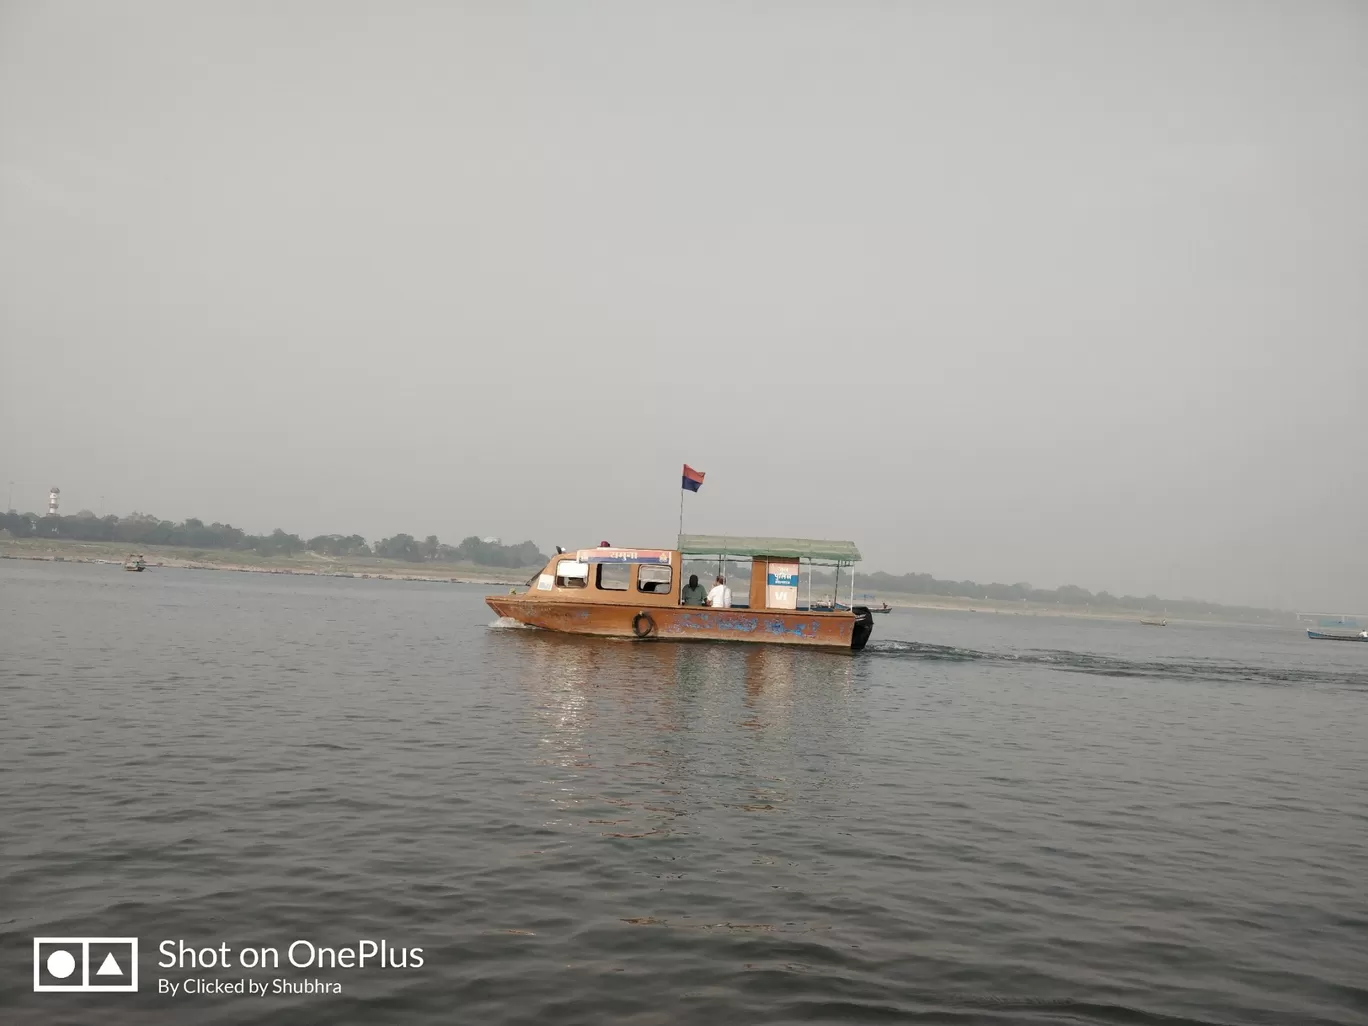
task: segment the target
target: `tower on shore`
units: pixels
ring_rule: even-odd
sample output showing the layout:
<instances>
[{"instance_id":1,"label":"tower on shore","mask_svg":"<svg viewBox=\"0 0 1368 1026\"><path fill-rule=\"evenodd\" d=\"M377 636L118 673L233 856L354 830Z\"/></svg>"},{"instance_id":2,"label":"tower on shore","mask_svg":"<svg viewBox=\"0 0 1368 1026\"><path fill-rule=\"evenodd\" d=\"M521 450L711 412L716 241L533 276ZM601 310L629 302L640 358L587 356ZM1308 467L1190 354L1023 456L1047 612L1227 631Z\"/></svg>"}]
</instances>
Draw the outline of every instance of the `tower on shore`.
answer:
<instances>
[{"instance_id":1,"label":"tower on shore","mask_svg":"<svg viewBox=\"0 0 1368 1026\"><path fill-rule=\"evenodd\" d=\"M49 499L48 516L58 516L60 489L54 485L50 490Z\"/></svg>"}]
</instances>

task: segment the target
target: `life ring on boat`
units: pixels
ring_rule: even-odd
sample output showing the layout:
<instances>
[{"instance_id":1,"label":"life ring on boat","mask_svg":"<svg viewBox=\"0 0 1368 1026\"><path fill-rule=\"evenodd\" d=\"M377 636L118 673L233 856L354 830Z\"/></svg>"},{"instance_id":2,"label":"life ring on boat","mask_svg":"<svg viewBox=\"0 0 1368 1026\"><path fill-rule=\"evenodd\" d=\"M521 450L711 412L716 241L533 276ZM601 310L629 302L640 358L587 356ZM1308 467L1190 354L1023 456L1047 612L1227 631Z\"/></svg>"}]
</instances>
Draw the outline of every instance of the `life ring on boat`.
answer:
<instances>
[{"instance_id":1,"label":"life ring on boat","mask_svg":"<svg viewBox=\"0 0 1368 1026\"><path fill-rule=\"evenodd\" d=\"M648 613L642 611L635 616L632 622L632 629L635 636L639 638L644 638L648 637L655 632L656 626L654 621Z\"/></svg>"}]
</instances>

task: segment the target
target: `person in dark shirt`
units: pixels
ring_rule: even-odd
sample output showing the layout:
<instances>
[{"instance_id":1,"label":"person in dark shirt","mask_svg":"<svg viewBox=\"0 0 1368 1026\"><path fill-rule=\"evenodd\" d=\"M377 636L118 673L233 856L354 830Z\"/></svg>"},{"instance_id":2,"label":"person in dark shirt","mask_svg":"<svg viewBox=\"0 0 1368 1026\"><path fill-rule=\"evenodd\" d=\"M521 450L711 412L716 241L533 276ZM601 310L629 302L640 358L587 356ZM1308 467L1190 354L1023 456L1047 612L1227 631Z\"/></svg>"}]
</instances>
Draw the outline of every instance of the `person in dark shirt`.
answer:
<instances>
[{"instance_id":1,"label":"person in dark shirt","mask_svg":"<svg viewBox=\"0 0 1368 1026\"><path fill-rule=\"evenodd\" d=\"M686 606L705 606L707 594L704 588L699 583L698 578L695 574L690 576L688 584L682 591L682 604Z\"/></svg>"}]
</instances>

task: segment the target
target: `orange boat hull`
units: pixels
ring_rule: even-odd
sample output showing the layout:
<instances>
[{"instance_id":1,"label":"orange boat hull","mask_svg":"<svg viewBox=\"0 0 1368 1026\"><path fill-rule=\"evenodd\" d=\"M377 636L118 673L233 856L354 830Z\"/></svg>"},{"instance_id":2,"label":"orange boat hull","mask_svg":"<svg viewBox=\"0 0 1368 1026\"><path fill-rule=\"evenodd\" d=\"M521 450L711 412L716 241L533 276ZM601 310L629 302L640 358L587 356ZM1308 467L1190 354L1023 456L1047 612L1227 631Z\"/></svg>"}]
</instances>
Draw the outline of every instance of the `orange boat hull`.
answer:
<instances>
[{"instance_id":1,"label":"orange boat hull","mask_svg":"<svg viewBox=\"0 0 1368 1026\"><path fill-rule=\"evenodd\" d=\"M635 605L557 600L540 600L531 593L503 596L486 596L486 602L495 613L529 626L566 633L651 640L702 640L794 645L850 652L855 619L853 614L779 610L721 609L692 606Z\"/></svg>"}]
</instances>

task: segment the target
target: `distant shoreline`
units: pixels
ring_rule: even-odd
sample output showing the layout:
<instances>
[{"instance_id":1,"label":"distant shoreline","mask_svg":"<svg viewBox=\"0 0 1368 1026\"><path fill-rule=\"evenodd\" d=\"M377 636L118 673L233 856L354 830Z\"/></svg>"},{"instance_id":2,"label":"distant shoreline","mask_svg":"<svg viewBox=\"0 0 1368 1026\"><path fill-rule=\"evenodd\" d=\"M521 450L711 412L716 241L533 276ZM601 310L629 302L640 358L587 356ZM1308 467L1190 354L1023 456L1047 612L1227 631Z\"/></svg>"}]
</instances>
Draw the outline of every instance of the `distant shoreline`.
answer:
<instances>
[{"instance_id":1,"label":"distant shoreline","mask_svg":"<svg viewBox=\"0 0 1368 1026\"><path fill-rule=\"evenodd\" d=\"M277 528L268 535L254 535L232 525L189 518L177 524L142 513L98 517L86 509L72 516L0 513L0 547L22 557L43 551L55 559L121 563L129 551L147 550L161 553L160 565L257 572L411 580L433 580L516 585L539 572L548 558L532 540L506 546L496 538L467 537L457 546L442 543L434 534L421 540L403 533L369 543L361 535L328 534L307 538ZM1298 614L1240 604L1230 605L1194 598L1179 599L1093 591L1073 585L1039 589L1025 582L1011 583L943 580L923 571L898 575L872 570L853 575L809 569L808 582L816 595L825 596L844 582L848 591L858 576L866 600L890 602L900 607L1036 615L1061 615L1105 620L1166 619L1196 623L1290 624L1298 621ZM680 572L712 576L711 561L685 560Z\"/></svg>"},{"instance_id":2,"label":"distant shoreline","mask_svg":"<svg viewBox=\"0 0 1368 1026\"><path fill-rule=\"evenodd\" d=\"M506 588L523 586L539 568L509 569L434 563L395 565L393 561L376 559L358 560L335 559L310 553L292 557L247 557L237 552L205 552L145 545L139 550L151 568L191 569L304 576L464 584ZM910 596L906 594L872 592L871 602L886 602L892 609L972 613L989 617L1004 616L1058 617L1103 621L1136 623L1142 619L1155 619L1157 614L1143 610L1096 610L1022 602L977 601L955 596ZM31 539L0 539L0 557L20 560L122 565L130 549L121 543ZM1171 625L1220 623L1253 626L1295 626L1217 617L1200 618L1159 615Z\"/></svg>"},{"instance_id":3,"label":"distant shoreline","mask_svg":"<svg viewBox=\"0 0 1368 1026\"><path fill-rule=\"evenodd\" d=\"M976 602L951 596L927 596L910 599L905 596L891 594L877 596L877 601L885 601L893 609L901 608L972 613L987 617L1004 616L1056 617L1137 624L1144 620L1163 619L1168 626L1218 624L1232 626L1246 626L1279 628L1293 626L1290 621L1284 624L1216 617L1200 618L1171 615L1157 615L1145 610L1115 610L1101 611L1034 603L1012 603ZM1164 629L1159 625L1155 625L1156 629Z\"/></svg>"},{"instance_id":4,"label":"distant shoreline","mask_svg":"<svg viewBox=\"0 0 1368 1026\"><path fill-rule=\"evenodd\" d=\"M64 562L121 566L130 550L143 555L148 568L190 569L286 575L467 584L509 587L523 585L535 569L519 570L428 563L396 566L391 561L362 562L327 558L259 557L246 561L238 553L194 552L178 549L164 550L156 546L146 546L133 550L115 543L58 541L24 539L20 540L0 540L0 558L50 562Z\"/></svg>"}]
</instances>

